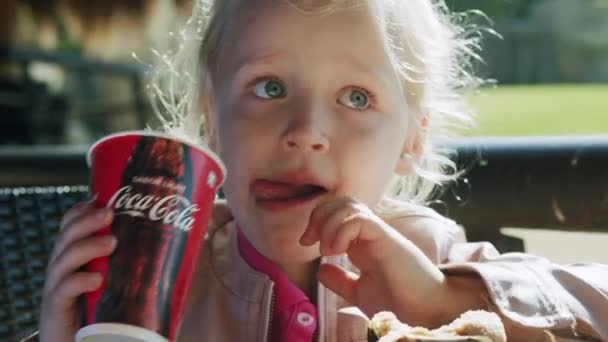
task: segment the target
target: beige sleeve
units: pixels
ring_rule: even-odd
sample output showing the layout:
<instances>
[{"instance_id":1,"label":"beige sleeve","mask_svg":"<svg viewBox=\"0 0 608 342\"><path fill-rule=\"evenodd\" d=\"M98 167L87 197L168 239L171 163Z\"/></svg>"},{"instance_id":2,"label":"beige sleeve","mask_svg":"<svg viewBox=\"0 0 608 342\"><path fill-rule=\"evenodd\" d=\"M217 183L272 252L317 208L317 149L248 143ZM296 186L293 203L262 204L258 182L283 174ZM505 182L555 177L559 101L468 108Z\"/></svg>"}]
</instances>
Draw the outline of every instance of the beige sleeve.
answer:
<instances>
[{"instance_id":1,"label":"beige sleeve","mask_svg":"<svg viewBox=\"0 0 608 342\"><path fill-rule=\"evenodd\" d=\"M391 214L383 218L403 235L416 244L430 260L436 263L445 274L479 275L487 287L489 295L488 302L489 308L498 313L512 325L535 329L540 333L548 329L557 336L564 336L564 342L568 337L577 339L589 337L608 341L608 265L588 264L558 265L542 257L524 253L512 253L500 254L494 246L487 242L467 243L464 230L454 222L425 207L395 202L390 204L394 209Z\"/></svg>"},{"instance_id":2,"label":"beige sleeve","mask_svg":"<svg viewBox=\"0 0 608 342\"><path fill-rule=\"evenodd\" d=\"M545 258L524 253L510 253L500 254L490 243L484 242L477 243L455 242L449 249L447 260L439 267L447 274L477 273L486 285L490 296L489 301L502 315L516 324L526 327L548 329L556 335L571 338L581 338L590 337L608 340L608 265L590 264L559 265L551 262Z\"/></svg>"}]
</instances>

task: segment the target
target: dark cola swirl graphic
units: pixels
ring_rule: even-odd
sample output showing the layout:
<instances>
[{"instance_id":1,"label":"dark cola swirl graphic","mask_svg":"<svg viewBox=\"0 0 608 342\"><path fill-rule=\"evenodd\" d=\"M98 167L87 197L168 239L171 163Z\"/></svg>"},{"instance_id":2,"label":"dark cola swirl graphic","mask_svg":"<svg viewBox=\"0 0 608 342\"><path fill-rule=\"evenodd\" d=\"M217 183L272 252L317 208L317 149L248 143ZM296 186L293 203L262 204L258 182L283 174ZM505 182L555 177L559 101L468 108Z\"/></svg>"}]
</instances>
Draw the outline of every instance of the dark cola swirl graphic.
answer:
<instances>
[{"instance_id":1,"label":"dark cola swirl graphic","mask_svg":"<svg viewBox=\"0 0 608 342\"><path fill-rule=\"evenodd\" d=\"M139 140L123 173L120 188L106 205L115 209L115 218L110 229L119 241L115 252L110 256L107 277L107 284L95 311L94 322L117 322L139 326L168 337L171 321L171 299L176 277L181 264L186 240L193 223L192 214L200 209L191 203L191 195L188 188L191 184L190 164L188 147L178 142L157 137L142 136Z\"/></svg>"}]
</instances>

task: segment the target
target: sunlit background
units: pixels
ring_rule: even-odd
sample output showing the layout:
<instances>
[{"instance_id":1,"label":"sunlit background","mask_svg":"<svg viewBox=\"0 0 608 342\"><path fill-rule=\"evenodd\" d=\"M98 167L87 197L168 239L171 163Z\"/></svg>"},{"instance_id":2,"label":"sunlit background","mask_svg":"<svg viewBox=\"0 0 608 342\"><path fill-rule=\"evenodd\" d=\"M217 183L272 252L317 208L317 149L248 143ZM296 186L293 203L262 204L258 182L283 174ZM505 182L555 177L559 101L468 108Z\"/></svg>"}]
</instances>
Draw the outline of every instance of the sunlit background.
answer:
<instances>
[{"instance_id":1,"label":"sunlit background","mask_svg":"<svg viewBox=\"0 0 608 342\"><path fill-rule=\"evenodd\" d=\"M153 120L144 89L145 81L141 77L146 65L134 60L133 53L143 61L150 60L152 48L162 51L172 48L165 43L168 33L187 18L191 7L191 0L3 0L0 8L0 145L84 145L109 132L142 127ZM516 136L608 134L608 0L448 0L448 6L457 11L482 10L488 18L475 15L479 23L495 30L497 34L484 34L482 59L476 68L480 76L491 81L470 100L477 110L477 127L460 133L466 136ZM608 253L604 252L608 239L604 234L533 231L509 228L507 233L525 237L527 251L548 256L557 262L592 261L608 262Z\"/></svg>"}]
</instances>

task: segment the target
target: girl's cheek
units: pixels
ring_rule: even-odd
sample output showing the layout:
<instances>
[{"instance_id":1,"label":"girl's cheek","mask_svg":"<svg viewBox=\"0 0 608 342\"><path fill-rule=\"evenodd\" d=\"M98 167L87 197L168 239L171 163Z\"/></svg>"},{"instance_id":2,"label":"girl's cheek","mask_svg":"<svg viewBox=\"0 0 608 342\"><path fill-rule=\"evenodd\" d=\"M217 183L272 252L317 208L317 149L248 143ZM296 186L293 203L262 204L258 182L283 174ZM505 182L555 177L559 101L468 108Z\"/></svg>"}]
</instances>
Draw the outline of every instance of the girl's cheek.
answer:
<instances>
[{"instance_id":1,"label":"girl's cheek","mask_svg":"<svg viewBox=\"0 0 608 342\"><path fill-rule=\"evenodd\" d=\"M263 103L263 101L259 100L245 98L234 102L231 108L230 115L232 120L245 122L250 121L255 121L267 119L275 117L279 109L276 105L269 103Z\"/></svg>"},{"instance_id":2,"label":"girl's cheek","mask_svg":"<svg viewBox=\"0 0 608 342\"><path fill-rule=\"evenodd\" d=\"M255 119L247 114L241 113L230 113L230 120L226 120L222 126L222 139L225 153L238 154L240 158L246 157L251 153L268 145L272 139L276 136L278 131L274 122L261 119Z\"/></svg>"},{"instance_id":3,"label":"girl's cheek","mask_svg":"<svg viewBox=\"0 0 608 342\"><path fill-rule=\"evenodd\" d=\"M344 106L337 106L334 109L334 118L336 126L346 128L352 131L352 132L364 135L373 135L375 131L382 128L383 123L386 125L387 116L384 114L371 109L360 111L355 110L343 107Z\"/></svg>"},{"instance_id":4,"label":"girl's cheek","mask_svg":"<svg viewBox=\"0 0 608 342\"><path fill-rule=\"evenodd\" d=\"M294 112L286 105L264 105L254 104L249 106L246 105L238 108L233 114L233 120L232 124L234 128L240 135L248 137L250 140L254 139L267 142L271 140L276 139L292 124L293 116L289 114Z\"/></svg>"}]
</instances>

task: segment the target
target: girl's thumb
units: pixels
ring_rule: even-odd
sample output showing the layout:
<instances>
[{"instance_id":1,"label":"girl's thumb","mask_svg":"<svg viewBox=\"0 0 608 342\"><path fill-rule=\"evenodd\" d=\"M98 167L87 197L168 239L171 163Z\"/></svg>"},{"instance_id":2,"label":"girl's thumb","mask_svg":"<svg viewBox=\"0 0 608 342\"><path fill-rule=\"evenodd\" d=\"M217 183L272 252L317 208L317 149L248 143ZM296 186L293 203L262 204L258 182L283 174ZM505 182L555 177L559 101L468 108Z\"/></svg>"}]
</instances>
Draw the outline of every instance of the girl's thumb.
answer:
<instances>
[{"instance_id":1,"label":"girl's thumb","mask_svg":"<svg viewBox=\"0 0 608 342\"><path fill-rule=\"evenodd\" d=\"M318 280L327 288L339 295L352 305L357 305L356 301L356 288L358 277L355 273L349 272L335 265L329 264L321 264L317 276Z\"/></svg>"}]
</instances>

